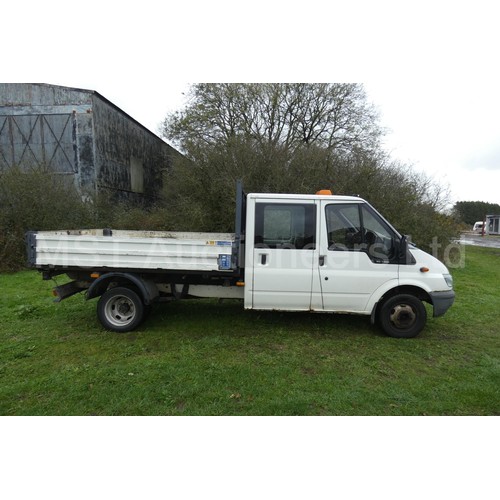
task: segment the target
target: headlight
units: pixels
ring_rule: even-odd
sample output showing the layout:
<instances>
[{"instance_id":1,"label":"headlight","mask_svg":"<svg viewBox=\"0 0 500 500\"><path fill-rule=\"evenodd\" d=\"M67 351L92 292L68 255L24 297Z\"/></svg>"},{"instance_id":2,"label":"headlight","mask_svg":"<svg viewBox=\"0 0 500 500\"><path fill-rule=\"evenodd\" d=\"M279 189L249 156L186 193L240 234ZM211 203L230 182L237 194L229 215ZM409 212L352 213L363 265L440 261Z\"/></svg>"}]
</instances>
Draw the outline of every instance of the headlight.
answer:
<instances>
[{"instance_id":1,"label":"headlight","mask_svg":"<svg viewBox=\"0 0 500 500\"><path fill-rule=\"evenodd\" d=\"M449 274L443 274L443 276L447 284L450 288L453 288L453 277Z\"/></svg>"}]
</instances>

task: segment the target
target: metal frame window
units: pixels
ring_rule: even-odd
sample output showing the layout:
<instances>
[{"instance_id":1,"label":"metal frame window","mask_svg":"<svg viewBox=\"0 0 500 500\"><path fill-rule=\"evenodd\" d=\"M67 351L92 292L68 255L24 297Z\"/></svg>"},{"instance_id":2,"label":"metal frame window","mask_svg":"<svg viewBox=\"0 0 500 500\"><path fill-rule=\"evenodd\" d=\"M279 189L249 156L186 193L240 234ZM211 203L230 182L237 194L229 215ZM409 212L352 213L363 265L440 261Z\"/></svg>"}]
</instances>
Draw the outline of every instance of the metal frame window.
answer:
<instances>
[{"instance_id":1,"label":"metal frame window","mask_svg":"<svg viewBox=\"0 0 500 500\"><path fill-rule=\"evenodd\" d=\"M397 263L397 236L394 232L376 212L369 205L357 203L346 204L329 204L325 208L327 231L328 251L364 251L374 263Z\"/></svg>"},{"instance_id":2,"label":"metal frame window","mask_svg":"<svg viewBox=\"0 0 500 500\"><path fill-rule=\"evenodd\" d=\"M297 250L310 249L314 249L316 244L316 205L312 204L272 203L257 203L255 212L256 216L255 225L255 246L277 249L293 249Z\"/></svg>"}]
</instances>

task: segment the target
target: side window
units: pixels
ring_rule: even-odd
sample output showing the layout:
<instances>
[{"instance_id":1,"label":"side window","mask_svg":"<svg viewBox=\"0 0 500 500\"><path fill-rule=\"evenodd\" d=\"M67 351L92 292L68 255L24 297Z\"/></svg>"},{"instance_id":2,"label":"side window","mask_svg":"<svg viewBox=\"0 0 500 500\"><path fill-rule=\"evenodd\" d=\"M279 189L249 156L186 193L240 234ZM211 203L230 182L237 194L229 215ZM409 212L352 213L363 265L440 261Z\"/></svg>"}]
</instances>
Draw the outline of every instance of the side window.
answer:
<instances>
[{"instance_id":1,"label":"side window","mask_svg":"<svg viewBox=\"0 0 500 500\"><path fill-rule=\"evenodd\" d=\"M364 230L364 237L367 251L370 258L375 262L387 262L392 260L396 257L395 242L395 238L393 233L386 225L376 212L372 212L366 205L362 205L362 215Z\"/></svg>"},{"instance_id":2,"label":"side window","mask_svg":"<svg viewBox=\"0 0 500 500\"><path fill-rule=\"evenodd\" d=\"M316 205L312 204L300 204L256 203L255 246L264 246L268 248L285 249L314 249L316 240Z\"/></svg>"},{"instance_id":3,"label":"side window","mask_svg":"<svg viewBox=\"0 0 500 500\"><path fill-rule=\"evenodd\" d=\"M350 250L359 249L359 246L362 242L361 221L360 217L359 204L332 204L326 206L326 217L328 241L328 250Z\"/></svg>"},{"instance_id":4,"label":"side window","mask_svg":"<svg viewBox=\"0 0 500 500\"><path fill-rule=\"evenodd\" d=\"M396 257L395 242L395 236L380 216L366 205L359 204L332 204L326 206L326 215L328 250L334 250L361 251L366 252L371 260L376 263L395 262Z\"/></svg>"}]
</instances>

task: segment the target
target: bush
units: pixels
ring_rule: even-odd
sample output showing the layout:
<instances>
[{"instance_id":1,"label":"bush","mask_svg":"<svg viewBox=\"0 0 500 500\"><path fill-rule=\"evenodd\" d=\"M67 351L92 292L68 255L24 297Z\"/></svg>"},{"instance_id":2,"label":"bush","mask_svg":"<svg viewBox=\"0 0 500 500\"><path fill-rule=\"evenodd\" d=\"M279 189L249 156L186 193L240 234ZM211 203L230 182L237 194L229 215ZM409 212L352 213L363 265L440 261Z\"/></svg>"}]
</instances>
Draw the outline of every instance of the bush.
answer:
<instances>
[{"instance_id":1,"label":"bush","mask_svg":"<svg viewBox=\"0 0 500 500\"><path fill-rule=\"evenodd\" d=\"M267 192L312 194L321 189L330 189L337 195L359 195L377 208L400 232L411 236L411 240L424 250L431 251L433 240L437 237L443 249L451 239L459 235L459 229L453 218L444 214L443 210L447 203L447 191L430 178L416 172L409 167L393 161L383 154L376 155L358 150L348 155L335 155L321 147L307 146L295 150L292 154L285 149L275 146L258 144L243 138L234 138L223 143L194 150L191 159L183 158L175 162L165 181L165 196L167 201L169 226L178 230L215 231L230 232L234 230L234 197L236 180L242 178L246 192Z\"/></svg>"},{"instance_id":2,"label":"bush","mask_svg":"<svg viewBox=\"0 0 500 500\"><path fill-rule=\"evenodd\" d=\"M239 138L200 150L195 163L185 157L180 159L166 177L165 199L155 207L144 209L117 202L106 196L91 199L81 196L67 178L43 169L21 170L18 166L0 174L0 271L14 271L25 267L26 255L24 236L27 230L48 230L96 227L109 227L117 229L234 232L235 192L236 179L243 179L246 192L268 192L313 193L322 188L332 188L335 194L358 194L374 205L403 234L411 235L411 239L427 252L431 249L436 236L443 249L459 230L453 219L441 212L445 199L441 188L431 180L389 160L385 157L370 155L359 151L347 156L335 156L323 149L309 146L295 151L292 157L285 149L259 145Z\"/></svg>"},{"instance_id":3,"label":"bush","mask_svg":"<svg viewBox=\"0 0 500 500\"><path fill-rule=\"evenodd\" d=\"M26 253L24 241L25 232L29 230L49 230L80 227L88 223L92 217L92 212L88 204L83 202L72 183L68 182L63 176L54 174L42 168L23 170L17 166L0 173L0 271L14 271L22 268L26 260Z\"/></svg>"},{"instance_id":4,"label":"bush","mask_svg":"<svg viewBox=\"0 0 500 500\"><path fill-rule=\"evenodd\" d=\"M169 229L166 209L161 206L145 209L131 206L125 202L118 203L108 196L93 197L82 196L68 179L43 168L22 169L18 167L14 167L0 174L0 272L12 272L23 268L26 264L25 232L32 230L54 230L99 227L112 227L118 229L131 229L164 230Z\"/></svg>"}]
</instances>

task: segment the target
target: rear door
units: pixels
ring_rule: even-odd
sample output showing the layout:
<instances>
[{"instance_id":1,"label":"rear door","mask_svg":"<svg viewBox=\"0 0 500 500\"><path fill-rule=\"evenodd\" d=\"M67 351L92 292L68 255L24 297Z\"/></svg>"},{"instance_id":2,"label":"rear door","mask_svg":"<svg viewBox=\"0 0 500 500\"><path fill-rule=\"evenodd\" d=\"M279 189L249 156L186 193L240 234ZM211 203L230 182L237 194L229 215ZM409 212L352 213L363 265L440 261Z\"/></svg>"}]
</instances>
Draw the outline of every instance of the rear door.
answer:
<instances>
[{"instance_id":1,"label":"rear door","mask_svg":"<svg viewBox=\"0 0 500 500\"><path fill-rule=\"evenodd\" d=\"M253 259L253 282L252 307L256 309L307 310L311 309L311 300L313 277L313 272L317 272L316 219L317 206L314 200L283 200L257 199L255 206L255 218Z\"/></svg>"}]
</instances>

